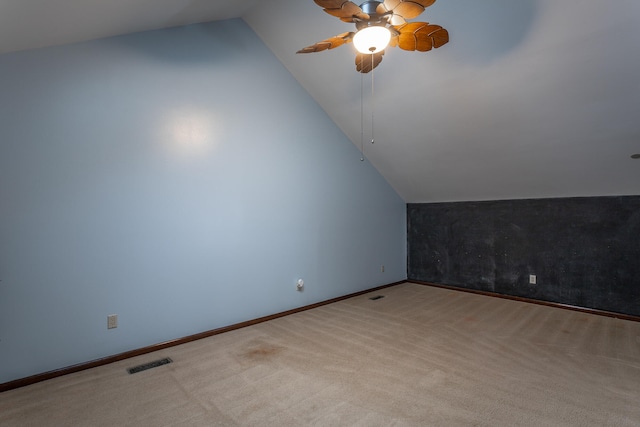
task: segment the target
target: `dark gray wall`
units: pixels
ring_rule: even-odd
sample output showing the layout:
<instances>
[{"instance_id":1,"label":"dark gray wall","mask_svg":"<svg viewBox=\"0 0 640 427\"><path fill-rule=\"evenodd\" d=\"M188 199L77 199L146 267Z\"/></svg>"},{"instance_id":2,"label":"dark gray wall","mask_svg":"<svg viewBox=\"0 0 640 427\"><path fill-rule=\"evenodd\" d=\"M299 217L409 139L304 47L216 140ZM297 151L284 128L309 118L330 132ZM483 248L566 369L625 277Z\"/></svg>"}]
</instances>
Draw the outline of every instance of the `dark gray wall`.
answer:
<instances>
[{"instance_id":1,"label":"dark gray wall","mask_svg":"<svg viewBox=\"0 0 640 427\"><path fill-rule=\"evenodd\" d=\"M640 196L623 197L602 197L421 204L407 204L408 244L408 279L486 291L640 316ZM529 274L537 275L537 285L529 284Z\"/></svg>"}]
</instances>

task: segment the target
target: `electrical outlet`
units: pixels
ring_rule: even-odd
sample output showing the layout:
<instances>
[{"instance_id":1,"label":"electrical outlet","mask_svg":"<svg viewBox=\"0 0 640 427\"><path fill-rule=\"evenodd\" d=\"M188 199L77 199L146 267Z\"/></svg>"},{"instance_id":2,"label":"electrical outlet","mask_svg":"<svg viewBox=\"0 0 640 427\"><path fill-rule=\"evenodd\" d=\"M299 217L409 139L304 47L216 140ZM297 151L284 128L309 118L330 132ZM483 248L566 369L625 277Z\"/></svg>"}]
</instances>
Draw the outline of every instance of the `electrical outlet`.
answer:
<instances>
[{"instance_id":1,"label":"electrical outlet","mask_svg":"<svg viewBox=\"0 0 640 427\"><path fill-rule=\"evenodd\" d=\"M385 267L383 264L381 267L381 272L385 273L383 272L385 272Z\"/></svg>"},{"instance_id":2,"label":"electrical outlet","mask_svg":"<svg viewBox=\"0 0 640 427\"><path fill-rule=\"evenodd\" d=\"M117 328L118 324L118 318L117 314L107 315L107 327L108 329L112 329Z\"/></svg>"},{"instance_id":3,"label":"electrical outlet","mask_svg":"<svg viewBox=\"0 0 640 427\"><path fill-rule=\"evenodd\" d=\"M537 279L536 275L529 275L529 283L532 284L537 284Z\"/></svg>"}]
</instances>

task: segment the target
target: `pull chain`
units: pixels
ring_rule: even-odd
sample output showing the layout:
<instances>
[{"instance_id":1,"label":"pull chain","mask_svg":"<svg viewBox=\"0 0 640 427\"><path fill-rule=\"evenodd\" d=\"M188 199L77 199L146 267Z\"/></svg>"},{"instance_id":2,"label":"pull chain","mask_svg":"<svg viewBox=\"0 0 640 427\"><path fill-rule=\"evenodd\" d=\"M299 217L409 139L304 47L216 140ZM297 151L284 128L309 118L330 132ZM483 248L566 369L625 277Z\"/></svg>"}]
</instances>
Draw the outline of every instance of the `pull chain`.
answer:
<instances>
[{"instance_id":1,"label":"pull chain","mask_svg":"<svg viewBox=\"0 0 640 427\"><path fill-rule=\"evenodd\" d=\"M375 93L374 88L374 74L375 60L373 52L371 54L371 144L375 144L374 129L374 120L375 116L374 107L375 106L374 97ZM361 82L360 86L361 98L361 131L360 140L361 152L361 156L360 160L364 162L364 103L363 99L364 95L364 74L361 70ZM360 65L360 69L363 70L364 55L361 55Z\"/></svg>"},{"instance_id":2,"label":"pull chain","mask_svg":"<svg viewBox=\"0 0 640 427\"><path fill-rule=\"evenodd\" d=\"M371 73L371 142L373 145L375 141L374 134L374 82L374 55L372 52L371 57L371 64L372 68Z\"/></svg>"},{"instance_id":3,"label":"pull chain","mask_svg":"<svg viewBox=\"0 0 640 427\"><path fill-rule=\"evenodd\" d=\"M362 72L360 73L361 77L360 87L361 97L361 142L361 156L360 161L364 161L364 142L363 144L364 138L364 114L363 99L363 95L364 77ZM362 54L360 64L361 71L362 70L364 59Z\"/></svg>"}]
</instances>

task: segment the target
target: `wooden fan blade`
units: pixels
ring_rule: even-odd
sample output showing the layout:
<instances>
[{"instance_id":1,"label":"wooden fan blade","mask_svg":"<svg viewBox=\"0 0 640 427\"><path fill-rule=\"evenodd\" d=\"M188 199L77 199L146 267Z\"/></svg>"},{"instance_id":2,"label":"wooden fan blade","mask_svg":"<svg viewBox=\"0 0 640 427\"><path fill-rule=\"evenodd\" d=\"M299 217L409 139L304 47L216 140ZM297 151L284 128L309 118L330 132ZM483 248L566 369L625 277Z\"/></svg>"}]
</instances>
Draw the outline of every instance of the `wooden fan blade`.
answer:
<instances>
[{"instance_id":1,"label":"wooden fan blade","mask_svg":"<svg viewBox=\"0 0 640 427\"><path fill-rule=\"evenodd\" d=\"M412 22L401 26L393 27L398 31L397 44L401 49L409 51L428 51L434 48L438 48L445 44L449 41L449 35L447 30L438 25L435 25L424 22Z\"/></svg>"},{"instance_id":2,"label":"wooden fan blade","mask_svg":"<svg viewBox=\"0 0 640 427\"><path fill-rule=\"evenodd\" d=\"M346 22L353 22L354 17L362 20L366 20L370 19L370 16L362 11L360 7L351 1L337 0L313 0L321 7L323 7L325 12L333 16L337 17Z\"/></svg>"},{"instance_id":3,"label":"wooden fan blade","mask_svg":"<svg viewBox=\"0 0 640 427\"><path fill-rule=\"evenodd\" d=\"M357 53L355 61L356 66L356 70L361 73L368 73L378 66L382 60L385 51L383 50L379 52L374 54L367 54Z\"/></svg>"},{"instance_id":4,"label":"wooden fan blade","mask_svg":"<svg viewBox=\"0 0 640 427\"><path fill-rule=\"evenodd\" d=\"M382 4L377 7L377 13L391 12L395 15L398 15L405 19L411 19L416 17L422 13L425 9L435 3L435 0L385 0Z\"/></svg>"},{"instance_id":5,"label":"wooden fan blade","mask_svg":"<svg viewBox=\"0 0 640 427\"><path fill-rule=\"evenodd\" d=\"M400 26L406 24L407 22L403 17L399 15L393 14L390 19L389 21L391 25L396 26Z\"/></svg>"},{"instance_id":6,"label":"wooden fan blade","mask_svg":"<svg viewBox=\"0 0 640 427\"><path fill-rule=\"evenodd\" d=\"M314 0L315 3L322 8L331 9L341 8L343 4L349 2L346 0Z\"/></svg>"},{"instance_id":7,"label":"wooden fan blade","mask_svg":"<svg viewBox=\"0 0 640 427\"><path fill-rule=\"evenodd\" d=\"M388 45L388 47L394 47L398 46L398 38L399 34L395 35L392 35L392 36Z\"/></svg>"},{"instance_id":8,"label":"wooden fan blade","mask_svg":"<svg viewBox=\"0 0 640 427\"><path fill-rule=\"evenodd\" d=\"M346 32L316 43L314 45L308 46L296 52L297 53L311 53L323 51L329 49L333 49L347 43L351 42L355 32Z\"/></svg>"}]
</instances>

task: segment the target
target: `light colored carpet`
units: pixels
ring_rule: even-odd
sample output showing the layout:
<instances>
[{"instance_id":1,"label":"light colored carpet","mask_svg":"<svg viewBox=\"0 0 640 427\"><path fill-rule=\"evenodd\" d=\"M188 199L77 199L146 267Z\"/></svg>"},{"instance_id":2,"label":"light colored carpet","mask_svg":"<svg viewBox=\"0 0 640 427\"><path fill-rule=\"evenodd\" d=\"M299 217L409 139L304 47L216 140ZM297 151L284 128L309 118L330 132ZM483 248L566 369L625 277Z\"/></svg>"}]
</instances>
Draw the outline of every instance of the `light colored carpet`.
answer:
<instances>
[{"instance_id":1,"label":"light colored carpet","mask_svg":"<svg viewBox=\"0 0 640 427\"><path fill-rule=\"evenodd\" d=\"M217 336L0 394L0 426L468 426L640 426L640 323L585 314L559 309L406 283L394 287ZM125 368L164 357L172 358L174 363L129 376ZM386 297L372 302L369 297L380 294Z\"/></svg>"}]
</instances>

